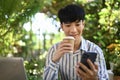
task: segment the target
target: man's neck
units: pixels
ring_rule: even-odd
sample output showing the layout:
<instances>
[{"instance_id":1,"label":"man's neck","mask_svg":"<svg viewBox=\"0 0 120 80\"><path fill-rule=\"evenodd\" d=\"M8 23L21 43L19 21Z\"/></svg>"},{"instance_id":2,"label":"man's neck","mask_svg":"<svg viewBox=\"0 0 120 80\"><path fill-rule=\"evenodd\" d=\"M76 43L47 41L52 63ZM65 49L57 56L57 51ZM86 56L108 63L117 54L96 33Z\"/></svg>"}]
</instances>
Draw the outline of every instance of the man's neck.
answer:
<instances>
[{"instance_id":1,"label":"man's neck","mask_svg":"<svg viewBox=\"0 0 120 80\"><path fill-rule=\"evenodd\" d=\"M81 40L77 42L74 46L74 52L80 48L81 44Z\"/></svg>"}]
</instances>

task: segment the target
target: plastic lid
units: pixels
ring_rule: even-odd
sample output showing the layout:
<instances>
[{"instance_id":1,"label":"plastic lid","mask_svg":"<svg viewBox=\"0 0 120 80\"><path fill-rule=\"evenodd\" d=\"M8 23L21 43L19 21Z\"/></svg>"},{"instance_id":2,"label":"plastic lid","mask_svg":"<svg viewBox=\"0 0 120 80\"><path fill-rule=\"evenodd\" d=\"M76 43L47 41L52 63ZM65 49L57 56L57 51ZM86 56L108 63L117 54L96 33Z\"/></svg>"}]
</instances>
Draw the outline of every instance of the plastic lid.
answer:
<instances>
[{"instance_id":1,"label":"plastic lid","mask_svg":"<svg viewBox=\"0 0 120 80\"><path fill-rule=\"evenodd\" d=\"M74 39L75 41L75 38L71 36L67 36L63 38L66 39Z\"/></svg>"}]
</instances>

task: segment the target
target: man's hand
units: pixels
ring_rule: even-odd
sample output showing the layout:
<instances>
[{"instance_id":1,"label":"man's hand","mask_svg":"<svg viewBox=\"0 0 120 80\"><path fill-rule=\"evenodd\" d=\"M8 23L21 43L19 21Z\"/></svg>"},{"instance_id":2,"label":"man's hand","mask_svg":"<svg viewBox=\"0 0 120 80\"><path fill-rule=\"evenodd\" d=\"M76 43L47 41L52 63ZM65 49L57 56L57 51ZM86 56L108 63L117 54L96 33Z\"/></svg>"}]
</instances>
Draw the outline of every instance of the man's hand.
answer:
<instances>
[{"instance_id":1,"label":"man's hand","mask_svg":"<svg viewBox=\"0 0 120 80\"><path fill-rule=\"evenodd\" d=\"M88 69L84 64L80 63L77 64L77 66L76 66L76 74L83 79L82 80L98 80L98 76L97 73L98 73L98 65L94 64L88 58L87 61L91 69ZM84 69L82 70L79 67L81 67L82 69ZM85 70L83 71L83 70Z\"/></svg>"},{"instance_id":2,"label":"man's hand","mask_svg":"<svg viewBox=\"0 0 120 80\"><path fill-rule=\"evenodd\" d=\"M67 42L69 41L63 40L63 42L62 40L58 46L57 50L56 50L54 55L52 59L53 62L56 62L60 60L60 59L64 54L69 52L73 50L72 44L70 43Z\"/></svg>"}]
</instances>

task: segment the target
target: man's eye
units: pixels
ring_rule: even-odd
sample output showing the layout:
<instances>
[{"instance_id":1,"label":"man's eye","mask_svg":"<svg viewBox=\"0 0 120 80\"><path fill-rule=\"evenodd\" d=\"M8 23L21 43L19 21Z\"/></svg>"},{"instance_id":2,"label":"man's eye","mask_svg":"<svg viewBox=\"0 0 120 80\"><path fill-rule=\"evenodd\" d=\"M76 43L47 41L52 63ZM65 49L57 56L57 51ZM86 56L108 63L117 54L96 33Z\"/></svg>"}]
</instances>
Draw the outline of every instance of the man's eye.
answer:
<instances>
[{"instance_id":1,"label":"man's eye","mask_svg":"<svg viewBox=\"0 0 120 80\"><path fill-rule=\"evenodd\" d=\"M76 26L80 26L80 24L76 24Z\"/></svg>"},{"instance_id":2,"label":"man's eye","mask_svg":"<svg viewBox=\"0 0 120 80\"><path fill-rule=\"evenodd\" d=\"M66 25L66 27L70 27L70 25Z\"/></svg>"}]
</instances>

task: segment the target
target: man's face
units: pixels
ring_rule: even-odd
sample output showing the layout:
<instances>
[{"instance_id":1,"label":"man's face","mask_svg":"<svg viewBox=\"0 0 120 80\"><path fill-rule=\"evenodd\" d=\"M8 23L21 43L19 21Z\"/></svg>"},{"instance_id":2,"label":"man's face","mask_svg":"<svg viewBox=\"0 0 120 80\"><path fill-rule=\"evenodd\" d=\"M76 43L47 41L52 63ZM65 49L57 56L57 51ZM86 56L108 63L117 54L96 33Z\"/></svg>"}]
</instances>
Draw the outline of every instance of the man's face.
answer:
<instances>
[{"instance_id":1,"label":"man's face","mask_svg":"<svg viewBox=\"0 0 120 80\"><path fill-rule=\"evenodd\" d=\"M64 32L66 36L73 36L74 37L76 41L80 40L80 38L82 35L82 34L84 27L84 21L77 21L73 22L67 23L62 23L61 25L62 29Z\"/></svg>"}]
</instances>

